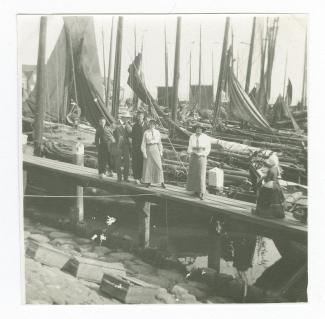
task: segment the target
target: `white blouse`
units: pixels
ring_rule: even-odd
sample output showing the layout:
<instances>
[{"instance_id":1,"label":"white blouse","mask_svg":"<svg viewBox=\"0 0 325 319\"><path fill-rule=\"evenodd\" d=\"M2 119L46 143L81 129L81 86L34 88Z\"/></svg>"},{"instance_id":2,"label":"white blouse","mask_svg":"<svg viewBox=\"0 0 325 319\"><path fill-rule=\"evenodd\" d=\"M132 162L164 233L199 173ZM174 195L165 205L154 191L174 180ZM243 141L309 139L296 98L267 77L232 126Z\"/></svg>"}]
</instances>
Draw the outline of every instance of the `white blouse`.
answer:
<instances>
[{"instance_id":1,"label":"white blouse","mask_svg":"<svg viewBox=\"0 0 325 319\"><path fill-rule=\"evenodd\" d=\"M190 136L188 148L188 153L192 154L193 153L194 153L200 156L208 156L211 150L211 143L210 138L207 134L202 133L199 135L193 134Z\"/></svg>"},{"instance_id":2,"label":"white blouse","mask_svg":"<svg viewBox=\"0 0 325 319\"><path fill-rule=\"evenodd\" d=\"M141 150L145 157L147 156L146 149L146 145L155 144L157 144L160 153L162 156L163 151L163 147L161 141L161 137L160 132L156 129L149 129L144 132L141 146Z\"/></svg>"}]
</instances>

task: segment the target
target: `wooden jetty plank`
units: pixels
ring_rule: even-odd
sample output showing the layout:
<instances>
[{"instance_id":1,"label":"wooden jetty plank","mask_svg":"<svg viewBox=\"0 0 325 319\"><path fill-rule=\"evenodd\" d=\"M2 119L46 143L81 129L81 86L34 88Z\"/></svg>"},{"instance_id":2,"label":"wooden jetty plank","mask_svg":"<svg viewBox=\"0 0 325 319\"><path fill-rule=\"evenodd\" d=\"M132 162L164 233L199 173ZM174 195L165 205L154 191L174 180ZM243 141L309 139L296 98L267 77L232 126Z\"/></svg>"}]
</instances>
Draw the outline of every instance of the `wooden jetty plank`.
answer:
<instances>
[{"instance_id":1,"label":"wooden jetty plank","mask_svg":"<svg viewBox=\"0 0 325 319\"><path fill-rule=\"evenodd\" d=\"M73 164L37 157L30 155L24 155L23 160L24 169L34 168L41 169L70 177L83 185L96 187L109 190L119 190L121 194L132 195L140 194L149 196L146 199L150 198L152 202L160 201L163 199L180 203L198 208L198 213L220 214L228 217L232 219L267 228L274 231L283 232L287 235L304 240L304 242L307 238L307 225L303 224L296 220L287 218L283 220L269 219L263 218L252 214L250 209L255 207L255 204L245 202L214 195L208 195L204 201L193 197L180 187L168 185L166 189L154 186L149 188L131 183L120 183L114 178L107 177L100 179L96 169L85 167L81 167Z\"/></svg>"}]
</instances>

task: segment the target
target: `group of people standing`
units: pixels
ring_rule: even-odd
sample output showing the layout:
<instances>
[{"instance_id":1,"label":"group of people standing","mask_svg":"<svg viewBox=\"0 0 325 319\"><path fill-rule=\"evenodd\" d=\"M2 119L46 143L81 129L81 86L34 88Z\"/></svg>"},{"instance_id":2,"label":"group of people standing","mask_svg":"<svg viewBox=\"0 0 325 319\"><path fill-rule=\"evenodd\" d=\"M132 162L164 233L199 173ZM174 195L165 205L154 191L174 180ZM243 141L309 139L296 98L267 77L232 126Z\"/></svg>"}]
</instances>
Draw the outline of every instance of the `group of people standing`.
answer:
<instances>
[{"instance_id":1,"label":"group of people standing","mask_svg":"<svg viewBox=\"0 0 325 319\"><path fill-rule=\"evenodd\" d=\"M132 166L133 176L137 184L144 183L148 187L152 184L160 184L165 189L162 164L163 147L162 146L160 133L155 127L157 123L153 120L145 121L144 113L139 111L136 116L136 120L133 126L129 123L128 118L122 115L119 125L115 122L108 124L105 118L99 119L99 125L96 131L95 143L98 151L98 170L101 177L108 176L113 176L112 170L116 170L118 181L122 181L122 176L125 182L128 182L130 163L130 159L132 156Z\"/></svg>"},{"instance_id":2,"label":"group of people standing","mask_svg":"<svg viewBox=\"0 0 325 319\"><path fill-rule=\"evenodd\" d=\"M112 171L114 168L117 173L118 181L122 181L122 177L127 183L129 175L130 159L132 156L132 167L133 175L136 184L144 184L148 187L152 184L159 184L165 189L162 163L163 149L160 132L155 128L156 124L155 120L146 121L143 112L138 112L136 116L136 121L132 127L127 118L122 117L120 124L114 123L107 125L106 121L103 117L99 121L99 126L96 131L96 136L95 141L98 151L98 170L101 177L107 176L113 176ZM257 205L254 213L263 216L270 216L280 218L284 217L284 207L285 199L279 183L280 175L279 161L275 152L269 158L265 160L264 165L266 172L260 179L258 184L257 199ZM189 167L187 179L186 189L203 200L206 192L206 182L207 160L211 150L211 144L210 137L203 133L204 128L199 124L194 127L194 132L190 137L187 151L189 155Z\"/></svg>"}]
</instances>

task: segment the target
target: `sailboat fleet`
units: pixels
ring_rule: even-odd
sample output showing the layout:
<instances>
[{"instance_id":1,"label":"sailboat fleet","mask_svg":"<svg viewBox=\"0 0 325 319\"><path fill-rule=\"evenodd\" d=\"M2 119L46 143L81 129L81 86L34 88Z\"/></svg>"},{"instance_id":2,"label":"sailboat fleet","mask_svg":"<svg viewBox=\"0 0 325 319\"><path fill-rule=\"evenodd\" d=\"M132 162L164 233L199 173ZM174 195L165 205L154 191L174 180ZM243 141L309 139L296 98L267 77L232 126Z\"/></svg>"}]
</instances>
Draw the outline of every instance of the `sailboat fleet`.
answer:
<instances>
[{"instance_id":1,"label":"sailboat fleet","mask_svg":"<svg viewBox=\"0 0 325 319\"><path fill-rule=\"evenodd\" d=\"M277 152L279 157L287 190L298 198L291 206L306 213L307 209L306 205L299 205L298 200L307 196L307 134L306 130L307 108L307 34L306 40L301 100L296 107L291 107L290 86L288 85L274 105L269 104L272 81L272 73L280 18L267 19L266 33L262 35L259 85L250 91L253 52L259 48L254 47L256 35L256 17L253 17L251 37L245 82L243 86L238 80L234 71L234 57L232 41L230 41L231 18L227 17L225 23L222 51L215 97L214 95L214 70L212 74L212 86L202 86L202 31L200 26L198 86L193 85L191 81L192 67L192 55L190 51L190 64L189 99L181 107L178 95L180 75L180 54L182 17L177 17L173 80L173 86L169 88L167 39L166 28L164 32L164 47L165 87L160 88L162 99L157 101L150 93L146 86L141 65L143 56L136 48L136 29L134 33L135 41L135 57L128 69L129 74L128 83L133 92L131 113L140 107L159 122L165 149L163 167L171 183L184 183L188 161L186 148L191 129L194 123L200 122L207 130L212 142L212 149L208 162L208 169L218 167L224 170L225 181L222 192L226 196L232 196L249 201L255 201L254 179L249 168L259 169L264 157L269 156L270 152ZM65 115L69 112L69 102L71 98L80 107L82 121L88 124L81 127L91 132L101 116L110 121L118 118L121 111L120 83L123 43L123 16L117 22L114 66L113 62L113 17L112 22L107 73L105 58L103 59L104 71L104 86L102 78L95 39L94 23L92 17L64 17L64 26L56 44L46 64L44 55L46 42L46 17L41 17L39 43L37 73L37 88L23 104L23 119L26 128L32 121L34 130L35 154L44 153L52 157L58 156L67 160L72 156L64 148L48 138L44 141L43 137L48 123L66 125ZM92 145L85 145L85 151L88 156L85 165L93 166L96 158ZM111 82L111 73L114 68L114 76ZM210 188L211 193L219 190Z\"/></svg>"}]
</instances>

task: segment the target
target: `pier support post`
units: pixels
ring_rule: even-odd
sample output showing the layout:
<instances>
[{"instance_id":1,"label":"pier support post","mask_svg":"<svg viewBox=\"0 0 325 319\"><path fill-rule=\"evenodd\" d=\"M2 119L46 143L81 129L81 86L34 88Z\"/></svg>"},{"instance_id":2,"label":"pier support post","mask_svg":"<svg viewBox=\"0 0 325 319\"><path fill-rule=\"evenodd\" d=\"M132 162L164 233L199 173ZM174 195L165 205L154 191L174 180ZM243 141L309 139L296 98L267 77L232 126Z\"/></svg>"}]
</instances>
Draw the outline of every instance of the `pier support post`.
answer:
<instances>
[{"instance_id":1,"label":"pier support post","mask_svg":"<svg viewBox=\"0 0 325 319\"><path fill-rule=\"evenodd\" d=\"M221 243L221 225L217 218L213 216L210 221L209 226L208 232L209 240L208 263L208 267L214 269L219 273L220 271L220 262L222 250Z\"/></svg>"},{"instance_id":2,"label":"pier support post","mask_svg":"<svg viewBox=\"0 0 325 319\"><path fill-rule=\"evenodd\" d=\"M150 202L147 202L143 200L136 200L136 210L138 214L139 226L139 243L140 247L145 248L149 247L150 235L150 206L151 206Z\"/></svg>"},{"instance_id":3,"label":"pier support post","mask_svg":"<svg viewBox=\"0 0 325 319\"><path fill-rule=\"evenodd\" d=\"M76 197L72 208L73 218L78 222L80 222L84 220L84 213L83 192L83 187L78 185L76 185L74 194ZM73 163L80 166L84 166L84 146L82 143L78 142L77 143L73 145Z\"/></svg>"}]
</instances>

